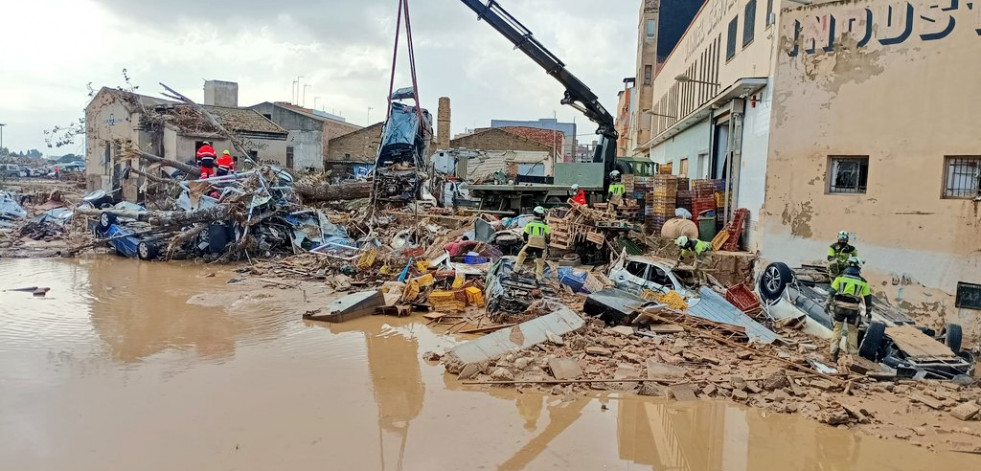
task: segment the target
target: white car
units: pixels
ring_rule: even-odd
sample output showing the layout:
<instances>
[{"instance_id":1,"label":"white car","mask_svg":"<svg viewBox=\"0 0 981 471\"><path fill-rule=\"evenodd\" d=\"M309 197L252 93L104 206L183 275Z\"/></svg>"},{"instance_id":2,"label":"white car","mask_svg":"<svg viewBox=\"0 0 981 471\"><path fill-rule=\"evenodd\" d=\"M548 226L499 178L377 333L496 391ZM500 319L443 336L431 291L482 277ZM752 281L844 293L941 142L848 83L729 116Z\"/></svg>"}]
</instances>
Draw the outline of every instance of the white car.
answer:
<instances>
[{"instance_id":1,"label":"white car","mask_svg":"<svg viewBox=\"0 0 981 471\"><path fill-rule=\"evenodd\" d=\"M640 256L624 256L611 269L609 275L610 280L620 289L639 295L646 289L660 293L666 293L671 290L675 291L685 297L689 297L689 290L687 286L694 286L692 275L689 271L673 269L673 263L667 260Z\"/></svg>"}]
</instances>

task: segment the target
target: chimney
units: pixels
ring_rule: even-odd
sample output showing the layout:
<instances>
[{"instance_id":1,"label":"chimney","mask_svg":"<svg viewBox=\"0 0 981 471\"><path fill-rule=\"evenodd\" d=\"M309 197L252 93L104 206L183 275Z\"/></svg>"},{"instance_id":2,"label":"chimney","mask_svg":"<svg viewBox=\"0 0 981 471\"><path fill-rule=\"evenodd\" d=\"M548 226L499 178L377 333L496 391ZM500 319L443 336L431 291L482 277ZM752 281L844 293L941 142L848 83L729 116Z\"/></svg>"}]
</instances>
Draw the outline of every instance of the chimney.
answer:
<instances>
[{"instance_id":1,"label":"chimney","mask_svg":"<svg viewBox=\"0 0 981 471\"><path fill-rule=\"evenodd\" d=\"M437 123L437 148L441 150L449 149L451 137L451 117L450 98L446 97L440 97L438 102Z\"/></svg>"},{"instance_id":2,"label":"chimney","mask_svg":"<svg viewBox=\"0 0 981 471\"><path fill-rule=\"evenodd\" d=\"M204 104L207 105L238 108L238 86L237 82L222 81L216 80L206 80L204 86Z\"/></svg>"}]
</instances>

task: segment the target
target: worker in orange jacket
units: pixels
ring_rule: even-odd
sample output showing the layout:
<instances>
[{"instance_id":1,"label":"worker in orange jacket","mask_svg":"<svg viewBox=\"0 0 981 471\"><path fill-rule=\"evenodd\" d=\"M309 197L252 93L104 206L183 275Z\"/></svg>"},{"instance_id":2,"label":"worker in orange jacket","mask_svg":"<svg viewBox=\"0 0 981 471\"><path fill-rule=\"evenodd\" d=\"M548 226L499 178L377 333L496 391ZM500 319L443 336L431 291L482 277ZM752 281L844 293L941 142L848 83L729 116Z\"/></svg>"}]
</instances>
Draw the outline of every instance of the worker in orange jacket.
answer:
<instances>
[{"instance_id":1,"label":"worker in orange jacket","mask_svg":"<svg viewBox=\"0 0 981 471\"><path fill-rule=\"evenodd\" d=\"M196 157L201 173L199 178L203 179L215 176L215 164L216 154L214 148L209 143L205 143L200 147L199 147L196 153Z\"/></svg>"},{"instance_id":2,"label":"worker in orange jacket","mask_svg":"<svg viewBox=\"0 0 981 471\"><path fill-rule=\"evenodd\" d=\"M587 200L586 195L584 190L580 189L578 184L573 184L571 187L571 191L575 194L572 198L572 203L580 205L587 205Z\"/></svg>"},{"instance_id":3,"label":"worker in orange jacket","mask_svg":"<svg viewBox=\"0 0 981 471\"><path fill-rule=\"evenodd\" d=\"M228 175L234 172L234 160L230 154L230 150L224 150L220 156L217 161L218 168L217 173L218 176L223 176Z\"/></svg>"}]
</instances>

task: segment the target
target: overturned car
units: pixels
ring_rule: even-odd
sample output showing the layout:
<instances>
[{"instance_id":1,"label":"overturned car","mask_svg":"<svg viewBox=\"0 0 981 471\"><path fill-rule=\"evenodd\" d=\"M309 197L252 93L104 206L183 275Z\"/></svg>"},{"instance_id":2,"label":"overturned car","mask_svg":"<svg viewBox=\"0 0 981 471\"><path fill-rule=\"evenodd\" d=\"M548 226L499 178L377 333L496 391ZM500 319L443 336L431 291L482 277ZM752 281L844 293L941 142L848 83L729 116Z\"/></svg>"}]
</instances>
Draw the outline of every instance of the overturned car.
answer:
<instances>
[{"instance_id":1,"label":"overturned car","mask_svg":"<svg viewBox=\"0 0 981 471\"><path fill-rule=\"evenodd\" d=\"M942 379L950 379L973 373L976 358L969 352L962 350L962 327L957 324L947 324L941 332L917 325L913 319L881 298L873 296L872 321L866 318L863 305L859 328L859 355L869 360L882 363L896 370L897 375L907 377L928 377ZM804 320L804 332L827 339L831 338L832 318L824 309L830 295L832 278L825 266L807 265L794 269L779 261L768 265L760 276L757 288L770 316L776 319L795 318Z\"/></svg>"}]
</instances>

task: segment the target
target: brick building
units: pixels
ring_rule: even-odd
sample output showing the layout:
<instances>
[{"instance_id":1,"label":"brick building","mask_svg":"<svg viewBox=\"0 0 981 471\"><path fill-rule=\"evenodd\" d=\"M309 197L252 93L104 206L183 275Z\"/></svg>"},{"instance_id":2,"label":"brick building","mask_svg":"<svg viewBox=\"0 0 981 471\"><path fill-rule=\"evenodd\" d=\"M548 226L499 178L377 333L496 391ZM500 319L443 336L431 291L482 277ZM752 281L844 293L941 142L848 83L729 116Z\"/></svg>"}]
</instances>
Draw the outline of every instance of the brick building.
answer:
<instances>
[{"instance_id":1,"label":"brick building","mask_svg":"<svg viewBox=\"0 0 981 471\"><path fill-rule=\"evenodd\" d=\"M450 141L450 147L483 150L505 150L528 151L545 151L554 157L555 147L547 142L542 142L510 132L502 128L484 128L469 134L456 137Z\"/></svg>"},{"instance_id":2,"label":"brick building","mask_svg":"<svg viewBox=\"0 0 981 471\"><path fill-rule=\"evenodd\" d=\"M344 118L317 110L309 109L283 102L265 102L249 107L289 131L288 143L292 158L292 163L291 167L299 169L323 169L326 157L326 150L330 140L361 128L361 126L346 122Z\"/></svg>"},{"instance_id":3,"label":"brick building","mask_svg":"<svg viewBox=\"0 0 981 471\"><path fill-rule=\"evenodd\" d=\"M337 175L356 174L357 170L370 167L374 164L378 151L384 126L383 121L331 139L328 143L324 162L326 170L332 171Z\"/></svg>"}]
</instances>

